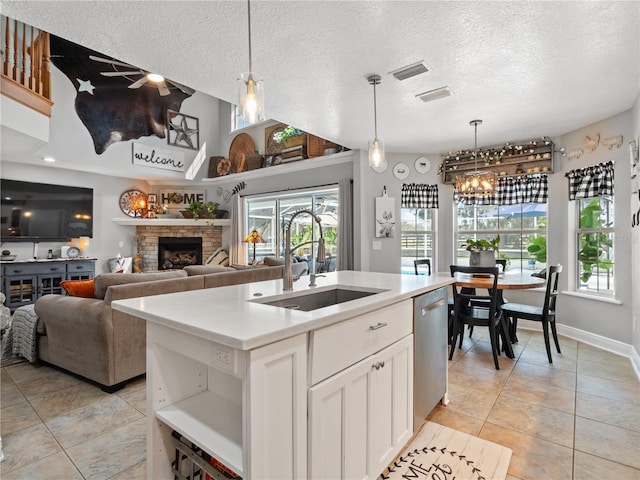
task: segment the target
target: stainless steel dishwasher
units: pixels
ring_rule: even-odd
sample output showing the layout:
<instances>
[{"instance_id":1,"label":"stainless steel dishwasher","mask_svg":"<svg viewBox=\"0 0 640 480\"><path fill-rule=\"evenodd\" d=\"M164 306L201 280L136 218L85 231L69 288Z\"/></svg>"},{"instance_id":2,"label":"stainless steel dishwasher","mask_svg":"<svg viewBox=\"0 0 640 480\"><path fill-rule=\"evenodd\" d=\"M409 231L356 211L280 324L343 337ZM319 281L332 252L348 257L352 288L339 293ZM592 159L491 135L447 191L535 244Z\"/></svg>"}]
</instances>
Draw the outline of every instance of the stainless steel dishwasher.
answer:
<instances>
[{"instance_id":1,"label":"stainless steel dishwasher","mask_svg":"<svg viewBox=\"0 0 640 480\"><path fill-rule=\"evenodd\" d=\"M414 298L414 408L414 432L418 429L435 405L444 397L447 387L447 339L448 335L447 300L448 294L446 286Z\"/></svg>"}]
</instances>

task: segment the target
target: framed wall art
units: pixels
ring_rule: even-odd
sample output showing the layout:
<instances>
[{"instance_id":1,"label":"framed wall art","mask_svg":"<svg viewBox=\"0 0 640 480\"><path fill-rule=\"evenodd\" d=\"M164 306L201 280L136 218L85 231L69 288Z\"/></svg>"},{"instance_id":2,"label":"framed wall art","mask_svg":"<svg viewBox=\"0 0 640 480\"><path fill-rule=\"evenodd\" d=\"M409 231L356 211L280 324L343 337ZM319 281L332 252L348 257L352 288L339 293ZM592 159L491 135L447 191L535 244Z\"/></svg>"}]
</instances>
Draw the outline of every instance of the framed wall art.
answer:
<instances>
[{"instance_id":1,"label":"framed wall art","mask_svg":"<svg viewBox=\"0 0 640 480\"><path fill-rule=\"evenodd\" d=\"M387 196L386 187L381 197L375 197L375 237L385 237L390 238L395 236L395 199Z\"/></svg>"},{"instance_id":2,"label":"framed wall art","mask_svg":"<svg viewBox=\"0 0 640 480\"><path fill-rule=\"evenodd\" d=\"M168 145L176 146L194 150L199 150L199 119L195 117L183 114L179 112L167 109L167 141Z\"/></svg>"},{"instance_id":3,"label":"framed wall art","mask_svg":"<svg viewBox=\"0 0 640 480\"><path fill-rule=\"evenodd\" d=\"M628 142L629 155L630 163L631 175L631 179L635 179L638 174L640 169L639 162L640 164L639 157L639 148L638 143L634 140Z\"/></svg>"}]
</instances>

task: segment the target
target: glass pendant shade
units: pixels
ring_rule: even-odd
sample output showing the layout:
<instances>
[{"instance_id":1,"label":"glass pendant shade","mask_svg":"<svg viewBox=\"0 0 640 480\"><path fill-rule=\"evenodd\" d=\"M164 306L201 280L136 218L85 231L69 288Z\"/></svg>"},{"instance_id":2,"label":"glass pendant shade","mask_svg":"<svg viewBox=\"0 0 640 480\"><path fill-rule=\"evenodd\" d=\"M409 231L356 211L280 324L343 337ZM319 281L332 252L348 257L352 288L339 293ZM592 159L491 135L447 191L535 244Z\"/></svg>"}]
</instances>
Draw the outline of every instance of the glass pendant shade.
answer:
<instances>
[{"instance_id":1,"label":"glass pendant shade","mask_svg":"<svg viewBox=\"0 0 640 480\"><path fill-rule=\"evenodd\" d=\"M368 162L370 168L379 168L383 166L385 162L385 155L384 140L376 138L368 142Z\"/></svg>"},{"instance_id":2,"label":"glass pendant shade","mask_svg":"<svg viewBox=\"0 0 640 480\"><path fill-rule=\"evenodd\" d=\"M264 89L262 80L254 80L256 74L250 73L243 73L238 80L238 104L240 107L240 114L244 122L252 124L265 120L264 113Z\"/></svg>"},{"instance_id":3,"label":"glass pendant shade","mask_svg":"<svg viewBox=\"0 0 640 480\"><path fill-rule=\"evenodd\" d=\"M497 181L497 177L495 172L481 171L476 171L460 175L456 179L456 185L457 195L460 197L480 197L494 194Z\"/></svg>"}]
</instances>

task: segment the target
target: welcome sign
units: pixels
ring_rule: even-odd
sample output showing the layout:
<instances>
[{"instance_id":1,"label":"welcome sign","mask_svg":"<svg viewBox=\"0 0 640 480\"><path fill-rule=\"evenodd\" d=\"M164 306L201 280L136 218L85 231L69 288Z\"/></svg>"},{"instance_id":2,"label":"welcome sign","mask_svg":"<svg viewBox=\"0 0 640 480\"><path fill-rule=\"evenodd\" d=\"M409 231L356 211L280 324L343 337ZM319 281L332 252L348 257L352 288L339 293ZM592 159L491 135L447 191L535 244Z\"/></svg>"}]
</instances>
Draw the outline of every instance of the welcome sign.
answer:
<instances>
[{"instance_id":1,"label":"welcome sign","mask_svg":"<svg viewBox=\"0 0 640 480\"><path fill-rule=\"evenodd\" d=\"M184 171L185 165L184 152L165 150L140 143L132 143L133 152L132 157L133 164L148 167L180 172Z\"/></svg>"}]
</instances>

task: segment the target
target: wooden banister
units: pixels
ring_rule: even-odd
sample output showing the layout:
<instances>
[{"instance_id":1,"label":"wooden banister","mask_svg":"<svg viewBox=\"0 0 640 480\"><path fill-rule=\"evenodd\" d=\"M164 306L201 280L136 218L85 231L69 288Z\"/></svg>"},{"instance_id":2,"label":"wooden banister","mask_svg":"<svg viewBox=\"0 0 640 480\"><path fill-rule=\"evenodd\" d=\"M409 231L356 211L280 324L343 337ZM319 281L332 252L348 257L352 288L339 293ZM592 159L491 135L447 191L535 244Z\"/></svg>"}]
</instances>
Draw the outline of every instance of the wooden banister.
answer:
<instances>
[{"instance_id":1,"label":"wooden banister","mask_svg":"<svg viewBox=\"0 0 640 480\"><path fill-rule=\"evenodd\" d=\"M48 116L51 114L50 57L50 38L48 33L4 16L1 25L3 30L1 51L3 59L2 66L1 88L2 94L15 100Z\"/></svg>"}]
</instances>

